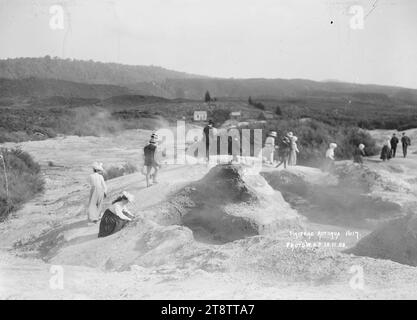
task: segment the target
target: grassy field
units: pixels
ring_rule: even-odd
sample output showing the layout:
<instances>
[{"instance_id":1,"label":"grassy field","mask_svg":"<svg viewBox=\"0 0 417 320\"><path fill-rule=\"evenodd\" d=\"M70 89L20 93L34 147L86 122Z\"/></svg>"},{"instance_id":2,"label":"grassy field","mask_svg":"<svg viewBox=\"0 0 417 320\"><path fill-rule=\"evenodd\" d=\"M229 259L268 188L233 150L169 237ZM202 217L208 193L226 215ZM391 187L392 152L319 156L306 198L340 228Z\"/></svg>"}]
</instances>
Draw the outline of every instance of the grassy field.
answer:
<instances>
[{"instance_id":1,"label":"grassy field","mask_svg":"<svg viewBox=\"0 0 417 320\"><path fill-rule=\"evenodd\" d=\"M102 100L63 98L56 97L42 100L37 99L15 102L13 106L1 107L2 115L0 119L0 142L33 140L54 137L59 134L84 136L88 135L97 136L114 133L126 129L156 129L170 125L175 125L176 120L183 120L192 124L194 111L201 110L207 111L209 119L213 119L217 128L230 118L230 111L241 111L241 116L237 121L250 121L246 127L263 129L264 136L272 129L281 135L288 131L293 131L299 138L300 154L299 158L300 164L318 167L330 142L337 142L336 157L340 159L350 159L354 148L360 143L365 143L368 155L373 155L379 152L379 146L375 142L363 129L386 129L399 130L417 126L417 110L414 106L398 102L394 107L383 95L362 93L347 97L324 96L295 99L252 99L251 104L242 99L218 99L218 101L208 103L181 99L170 100L162 98L137 95L118 96ZM254 120L265 120L255 124Z\"/></svg>"},{"instance_id":2,"label":"grassy field","mask_svg":"<svg viewBox=\"0 0 417 320\"><path fill-rule=\"evenodd\" d=\"M400 100L387 100L377 95L367 94L355 94L357 95L342 97L311 97L299 99L264 99L260 100L268 110L275 112L278 106L284 118L298 119L307 118L311 118L333 126L346 125L359 127L365 129L377 129L404 130L417 127L417 105L408 103Z\"/></svg>"}]
</instances>

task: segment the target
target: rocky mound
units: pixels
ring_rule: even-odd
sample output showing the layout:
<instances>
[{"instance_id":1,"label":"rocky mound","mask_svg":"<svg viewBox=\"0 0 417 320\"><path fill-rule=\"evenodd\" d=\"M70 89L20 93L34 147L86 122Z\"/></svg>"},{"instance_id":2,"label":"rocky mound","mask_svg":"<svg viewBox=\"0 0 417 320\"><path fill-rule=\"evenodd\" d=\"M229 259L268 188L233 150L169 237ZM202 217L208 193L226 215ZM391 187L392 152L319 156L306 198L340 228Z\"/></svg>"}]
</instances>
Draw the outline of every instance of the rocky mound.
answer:
<instances>
[{"instance_id":1,"label":"rocky mound","mask_svg":"<svg viewBox=\"0 0 417 320\"><path fill-rule=\"evenodd\" d=\"M153 266L168 264L174 261L181 264L183 260L175 257L181 257L188 252L198 253L201 243L194 240L211 240L208 242L223 243L255 235L275 233L280 230L301 230L301 218L284 200L279 192L274 191L258 173L249 172L245 167L226 164L214 167L201 179L178 188L171 188L172 193L166 195L159 193L159 199L163 196L165 200L147 207L141 212L141 216L118 233L105 238L97 238L98 226L91 226L78 222L45 235L45 239L37 242L42 246L39 251L44 253L44 260L56 264L81 265L110 270L128 270L132 265ZM143 198L147 192L162 192L163 184L159 184L152 189L143 190L139 199ZM203 258L203 268L212 268L211 263L207 264Z\"/></svg>"},{"instance_id":2,"label":"rocky mound","mask_svg":"<svg viewBox=\"0 0 417 320\"><path fill-rule=\"evenodd\" d=\"M415 266L417 266L417 216L413 215L409 215L390 221L359 241L357 245L351 249L348 250L348 253L352 253L356 255L382 259L387 259L404 264Z\"/></svg>"},{"instance_id":3,"label":"rocky mound","mask_svg":"<svg viewBox=\"0 0 417 320\"><path fill-rule=\"evenodd\" d=\"M137 219L121 231L105 238L97 238L97 232L94 232L94 237L90 237L87 241L80 241L74 242L70 235L63 234L66 239L65 243L54 252L49 252L53 255L44 258L49 262L55 264L74 265L82 265L92 267L97 267L107 270L117 270L121 271L126 270L132 265L155 266L169 263L170 259L184 246L193 242L192 232L187 228L180 226L160 226L153 222L141 219Z\"/></svg>"},{"instance_id":4,"label":"rocky mound","mask_svg":"<svg viewBox=\"0 0 417 320\"><path fill-rule=\"evenodd\" d=\"M352 163L342 162L337 165L335 172L331 175L314 168L292 167L287 170L268 170L261 173L273 188L282 192L285 199L302 214L308 216L311 220L324 223L348 224L362 227L367 226L372 227L391 218L402 215L404 199L408 197L407 183L400 179L395 179L391 173L364 166L357 165Z\"/></svg>"},{"instance_id":5,"label":"rocky mound","mask_svg":"<svg viewBox=\"0 0 417 320\"><path fill-rule=\"evenodd\" d=\"M248 168L239 165L223 164L215 167L202 179L186 187L171 198L168 204L168 212L184 225L192 229L197 236L209 235L213 240L223 243L255 235L272 233L285 229L301 229L301 220L296 211L292 209L279 192L273 190L263 177L256 172L250 172Z\"/></svg>"}]
</instances>

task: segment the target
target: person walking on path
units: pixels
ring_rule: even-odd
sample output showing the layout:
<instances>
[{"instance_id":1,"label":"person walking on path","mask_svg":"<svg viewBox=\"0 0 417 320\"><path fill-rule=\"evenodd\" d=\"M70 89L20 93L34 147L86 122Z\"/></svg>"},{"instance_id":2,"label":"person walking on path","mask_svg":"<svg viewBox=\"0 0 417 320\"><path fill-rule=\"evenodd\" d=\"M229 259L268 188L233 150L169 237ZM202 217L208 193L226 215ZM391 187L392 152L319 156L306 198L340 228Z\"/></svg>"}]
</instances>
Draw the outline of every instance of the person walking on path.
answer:
<instances>
[{"instance_id":1,"label":"person walking on path","mask_svg":"<svg viewBox=\"0 0 417 320\"><path fill-rule=\"evenodd\" d=\"M395 158L396 154L397 144L398 146L399 140L398 138L397 138L395 133L394 132L390 141L391 147L391 157L394 158Z\"/></svg>"},{"instance_id":2,"label":"person walking on path","mask_svg":"<svg viewBox=\"0 0 417 320\"><path fill-rule=\"evenodd\" d=\"M210 159L210 147L212 147L212 145L216 145L216 151L217 149L217 144L215 140L215 134L216 130L215 130L213 121L211 120L209 120L208 124L204 127L203 132L204 140L205 144L206 158L208 163Z\"/></svg>"},{"instance_id":3,"label":"person walking on path","mask_svg":"<svg viewBox=\"0 0 417 320\"><path fill-rule=\"evenodd\" d=\"M292 132L288 132L281 140L278 147L278 153L279 161L280 161L276 166L277 169L282 163L284 166L284 170L287 166L291 149L291 138L293 137L293 133Z\"/></svg>"},{"instance_id":4,"label":"person walking on path","mask_svg":"<svg viewBox=\"0 0 417 320\"><path fill-rule=\"evenodd\" d=\"M103 163L94 162L92 166L93 168L93 173L88 177L88 181L90 185L90 195L88 205L88 221L95 223L100 219L100 215L103 201L106 196L107 191L107 187L103 177L104 170L102 164Z\"/></svg>"},{"instance_id":5,"label":"person walking on path","mask_svg":"<svg viewBox=\"0 0 417 320\"><path fill-rule=\"evenodd\" d=\"M325 154L325 157L324 162L322 167L322 171L326 172L330 172L333 170L334 166L335 156L334 152L337 147L337 144L335 143L330 143L328 148Z\"/></svg>"},{"instance_id":6,"label":"person walking on path","mask_svg":"<svg viewBox=\"0 0 417 320\"><path fill-rule=\"evenodd\" d=\"M403 155L405 159L407 156L407 152L408 146L412 145L411 144L411 141L409 137L407 136L405 132L403 132L402 135L401 141L402 145Z\"/></svg>"},{"instance_id":7,"label":"person walking on path","mask_svg":"<svg viewBox=\"0 0 417 320\"><path fill-rule=\"evenodd\" d=\"M297 142L298 138L295 136L294 135L291 139L291 143L290 152L289 156L288 165L292 166L296 166L297 162L297 153L299 153L298 147L297 146Z\"/></svg>"},{"instance_id":8,"label":"person walking on path","mask_svg":"<svg viewBox=\"0 0 417 320\"><path fill-rule=\"evenodd\" d=\"M98 237L105 237L115 233L121 230L126 224L134 219L134 215L125 207L134 201L134 196L124 190L123 192L117 199L112 202L112 206L105 211L100 223Z\"/></svg>"},{"instance_id":9,"label":"person walking on path","mask_svg":"<svg viewBox=\"0 0 417 320\"><path fill-rule=\"evenodd\" d=\"M153 184L157 184L157 178L158 170L160 166L156 159L156 155L157 143L158 136L156 134L152 134L149 142L144 148L144 165L146 169L146 179L147 187L149 187ZM152 184L150 181L151 177L153 179ZM154 170L152 174L152 169Z\"/></svg>"},{"instance_id":10,"label":"person walking on path","mask_svg":"<svg viewBox=\"0 0 417 320\"><path fill-rule=\"evenodd\" d=\"M358 144L360 145L356 148L355 149L353 153L353 162L356 163L363 164L363 157L366 155L364 149L365 149L365 145L363 144Z\"/></svg>"}]
</instances>

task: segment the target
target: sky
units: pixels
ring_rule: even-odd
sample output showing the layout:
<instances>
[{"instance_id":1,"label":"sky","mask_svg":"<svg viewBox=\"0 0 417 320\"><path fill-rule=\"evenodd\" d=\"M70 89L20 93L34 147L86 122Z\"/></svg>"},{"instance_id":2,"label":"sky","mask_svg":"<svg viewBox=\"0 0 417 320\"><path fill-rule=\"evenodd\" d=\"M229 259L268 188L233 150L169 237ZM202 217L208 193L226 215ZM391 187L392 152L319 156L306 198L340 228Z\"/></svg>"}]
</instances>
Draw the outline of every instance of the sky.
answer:
<instances>
[{"instance_id":1,"label":"sky","mask_svg":"<svg viewBox=\"0 0 417 320\"><path fill-rule=\"evenodd\" d=\"M417 88L417 0L360 0L356 1L332 0L55 0L0 0L0 58L54 56L69 58L136 65L154 65L195 74L229 78L299 78L315 80L335 80L359 83L369 83ZM51 19L56 22L56 11L50 11L52 5L59 5L63 11L62 29L51 27Z\"/></svg>"}]
</instances>

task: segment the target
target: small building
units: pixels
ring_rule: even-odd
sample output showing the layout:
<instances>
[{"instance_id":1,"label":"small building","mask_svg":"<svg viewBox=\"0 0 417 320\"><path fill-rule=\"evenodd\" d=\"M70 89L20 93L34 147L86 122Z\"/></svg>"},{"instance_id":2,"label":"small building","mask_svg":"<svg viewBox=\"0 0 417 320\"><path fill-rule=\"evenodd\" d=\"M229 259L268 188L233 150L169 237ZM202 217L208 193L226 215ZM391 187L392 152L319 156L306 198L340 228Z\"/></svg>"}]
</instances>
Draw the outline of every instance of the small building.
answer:
<instances>
[{"instance_id":1,"label":"small building","mask_svg":"<svg viewBox=\"0 0 417 320\"><path fill-rule=\"evenodd\" d=\"M230 113L230 119L240 119L241 117L241 111L234 111Z\"/></svg>"},{"instance_id":2,"label":"small building","mask_svg":"<svg viewBox=\"0 0 417 320\"><path fill-rule=\"evenodd\" d=\"M269 112L264 112L264 115L265 119L270 120L270 119L274 119L275 117L273 113Z\"/></svg>"},{"instance_id":3,"label":"small building","mask_svg":"<svg viewBox=\"0 0 417 320\"><path fill-rule=\"evenodd\" d=\"M194 111L194 121L207 121L207 111Z\"/></svg>"}]
</instances>

